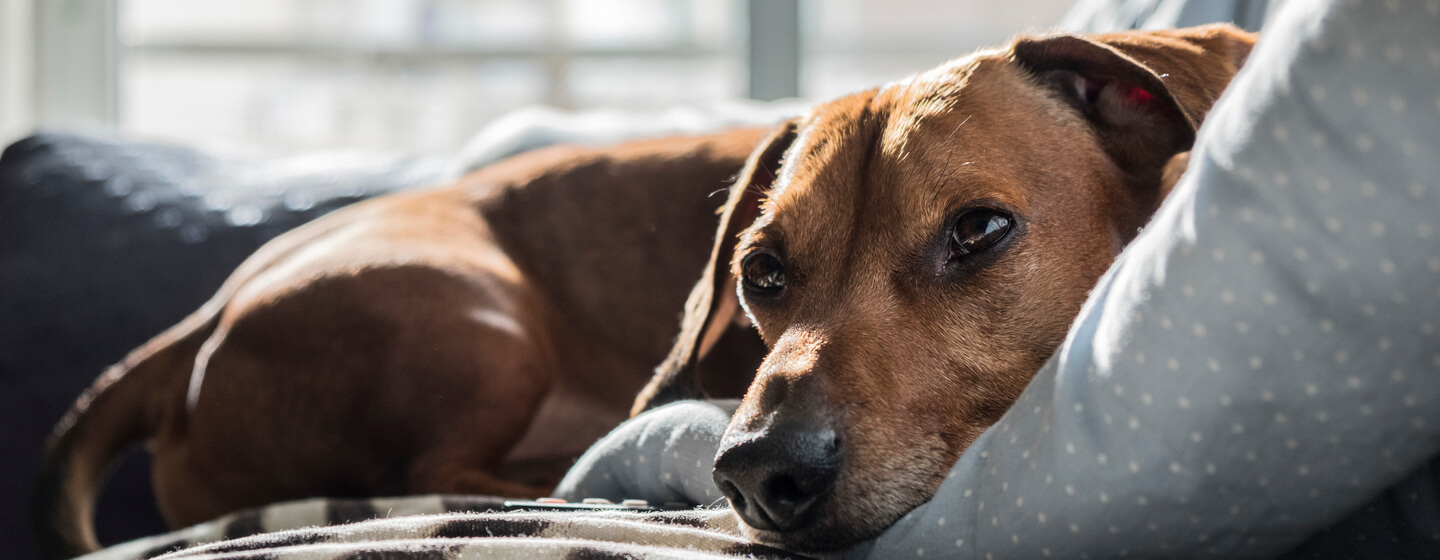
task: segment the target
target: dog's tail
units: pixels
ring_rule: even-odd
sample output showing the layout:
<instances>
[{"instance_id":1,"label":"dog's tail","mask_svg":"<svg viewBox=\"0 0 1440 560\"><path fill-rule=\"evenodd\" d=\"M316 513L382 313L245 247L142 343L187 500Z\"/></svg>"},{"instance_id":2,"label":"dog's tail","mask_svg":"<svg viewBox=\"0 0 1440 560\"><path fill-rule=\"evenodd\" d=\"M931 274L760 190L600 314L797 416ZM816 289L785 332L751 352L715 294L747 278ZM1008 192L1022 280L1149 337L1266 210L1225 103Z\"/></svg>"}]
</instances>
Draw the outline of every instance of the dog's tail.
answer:
<instances>
[{"instance_id":1,"label":"dog's tail","mask_svg":"<svg viewBox=\"0 0 1440 560\"><path fill-rule=\"evenodd\" d=\"M224 304L213 300L191 316L132 352L121 362L108 368L78 399L56 427L48 441L33 506L37 543L44 558L57 559L74 557L100 548L92 523L95 499L115 459L133 444L156 435L167 407L183 407L185 388L199 348L214 329Z\"/></svg>"}]
</instances>

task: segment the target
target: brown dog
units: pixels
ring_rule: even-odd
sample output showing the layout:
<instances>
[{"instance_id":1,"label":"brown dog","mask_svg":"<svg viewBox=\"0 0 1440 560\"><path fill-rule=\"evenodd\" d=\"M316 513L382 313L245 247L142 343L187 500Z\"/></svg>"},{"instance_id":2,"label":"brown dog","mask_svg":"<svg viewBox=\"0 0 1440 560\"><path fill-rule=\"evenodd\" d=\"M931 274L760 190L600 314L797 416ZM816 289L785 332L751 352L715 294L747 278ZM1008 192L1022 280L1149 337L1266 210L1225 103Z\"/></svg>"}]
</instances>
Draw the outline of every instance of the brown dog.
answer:
<instances>
[{"instance_id":1,"label":"brown dog","mask_svg":"<svg viewBox=\"0 0 1440 560\"><path fill-rule=\"evenodd\" d=\"M90 521L94 497L113 458L133 442L149 440L158 505L172 527L186 526L246 507L305 497L469 493L522 497L542 497L581 451L625 418L631 402L673 342L685 294L706 262L720 199L711 195L729 185L765 131L737 130L722 135L644 142L602 150L556 148L520 156L477 172L448 188L388 196L354 205L273 240L245 262L203 308L106 371L59 425L43 472L37 509L42 545L49 557L71 556L98 548ZM753 331L739 330L724 354L743 358L738 367L722 364L715 369L738 397L765 351Z\"/></svg>"},{"instance_id":2,"label":"brown dog","mask_svg":"<svg viewBox=\"0 0 1440 560\"><path fill-rule=\"evenodd\" d=\"M982 51L903 81L818 106L771 137L756 153L757 162L731 192L708 274L691 294L681 338L634 410L697 393L694 370L709 345L743 308L770 349L716 454L715 479L756 541L801 550L833 549L871 536L931 497L962 451L1002 415L1061 341L1090 289L1157 207L1179 175L1200 122L1247 56L1256 37L1226 24L1171 31L1020 37L1001 50Z\"/></svg>"}]
</instances>

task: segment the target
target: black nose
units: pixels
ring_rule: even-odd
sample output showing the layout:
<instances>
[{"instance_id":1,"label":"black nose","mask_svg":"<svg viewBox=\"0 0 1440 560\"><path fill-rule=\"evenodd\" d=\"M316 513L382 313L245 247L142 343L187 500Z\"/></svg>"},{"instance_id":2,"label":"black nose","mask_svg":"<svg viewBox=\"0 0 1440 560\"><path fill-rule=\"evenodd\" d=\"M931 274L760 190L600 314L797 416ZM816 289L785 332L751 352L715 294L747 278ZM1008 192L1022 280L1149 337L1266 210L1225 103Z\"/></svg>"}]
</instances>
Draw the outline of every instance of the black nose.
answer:
<instances>
[{"instance_id":1,"label":"black nose","mask_svg":"<svg viewBox=\"0 0 1440 560\"><path fill-rule=\"evenodd\" d=\"M736 437L724 444L717 455L714 472L714 480L741 518L752 527L765 530L784 531L799 529L811 522L831 492L840 466L839 442L833 430L793 424L788 426L773 427L755 437Z\"/></svg>"}]
</instances>

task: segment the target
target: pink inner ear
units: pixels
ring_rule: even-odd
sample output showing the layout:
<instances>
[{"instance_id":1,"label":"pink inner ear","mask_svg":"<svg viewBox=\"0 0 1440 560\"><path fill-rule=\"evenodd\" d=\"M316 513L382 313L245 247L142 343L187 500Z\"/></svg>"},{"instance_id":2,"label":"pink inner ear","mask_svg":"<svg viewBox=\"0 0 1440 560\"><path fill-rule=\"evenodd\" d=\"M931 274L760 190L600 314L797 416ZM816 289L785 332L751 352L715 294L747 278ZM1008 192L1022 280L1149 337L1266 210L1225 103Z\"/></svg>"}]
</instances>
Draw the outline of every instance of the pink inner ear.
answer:
<instances>
[{"instance_id":1,"label":"pink inner ear","mask_svg":"<svg viewBox=\"0 0 1440 560\"><path fill-rule=\"evenodd\" d=\"M1145 105L1151 102L1154 98L1153 94L1138 86L1126 86L1125 95L1126 102L1132 106Z\"/></svg>"}]
</instances>

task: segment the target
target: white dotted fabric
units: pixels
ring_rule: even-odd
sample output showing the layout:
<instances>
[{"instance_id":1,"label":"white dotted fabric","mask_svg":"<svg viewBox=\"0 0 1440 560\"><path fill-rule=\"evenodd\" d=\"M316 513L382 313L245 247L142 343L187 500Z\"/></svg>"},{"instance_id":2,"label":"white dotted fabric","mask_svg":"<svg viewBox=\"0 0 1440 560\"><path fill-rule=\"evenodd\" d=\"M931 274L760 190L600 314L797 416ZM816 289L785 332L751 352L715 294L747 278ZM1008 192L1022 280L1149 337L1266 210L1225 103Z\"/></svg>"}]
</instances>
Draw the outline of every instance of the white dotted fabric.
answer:
<instances>
[{"instance_id":1,"label":"white dotted fabric","mask_svg":"<svg viewBox=\"0 0 1440 560\"><path fill-rule=\"evenodd\" d=\"M1435 486L1440 434L1440 227L1440 0L1289 2L1265 31L1248 64L1205 123L1189 173L1152 223L1101 281L1064 344L1008 414L966 452L932 502L913 511L873 543L852 552L874 558L920 557L1005 558L1219 557L1228 558L1420 558L1440 555L1440 489Z\"/></svg>"}]
</instances>

